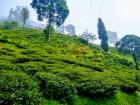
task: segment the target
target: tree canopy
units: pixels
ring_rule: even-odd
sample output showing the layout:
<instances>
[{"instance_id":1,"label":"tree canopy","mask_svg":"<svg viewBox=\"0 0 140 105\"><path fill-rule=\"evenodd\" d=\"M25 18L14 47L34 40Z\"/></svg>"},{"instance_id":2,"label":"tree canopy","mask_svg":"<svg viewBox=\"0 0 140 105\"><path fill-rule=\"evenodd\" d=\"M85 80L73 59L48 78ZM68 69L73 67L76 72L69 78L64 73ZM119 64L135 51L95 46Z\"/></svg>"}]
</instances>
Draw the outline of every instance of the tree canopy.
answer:
<instances>
[{"instance_id":1,"label":"tree canopy","mask_svg":"<svg viewBox=\"0 0 140 105\"><path fill-rule=\"evenodd\" d=\"M92 43L97 39L95 34L90 33L88 30L85 30L81 36L82 39L88 43Z\"/></svg>"},{"instance_id":2,"label":"tree canopy","mask_svg":"<svg viewBox=\"0 0 140 105\"><path fill-rule=\"evenodd\" d=\"M132 52L139 53L140 53L140 37L133 35L126 35L126 36L122 38L119 42L117 42L116 46L120 52L124 53L125 54L132 54Z\"/></svg>"},{"instance_id":3,"label":"tree canopy","mask_svg":"<svg viewBox=\"0 0 140 105\"><path fill-rule=\"evenodd\" d=\"M28 9L29 8L24 8L21 10L21 14L23 23L23 28L25 26L26 22L26 21L29 17L29 13L30 13Z\"/></svg>"},{"instance_id":4,"label":"tree canopy","mask_svg":"<svg viewBox=\"0 0 140 105\"><path fill-rule=\"evenodd\" d=\"M117 48L119 52L121 52L125 54L131 54L133 57L134 61L136 64L136 68L139 69L137 62L137 59L139 55L140 51L140 37L133 35L126 35L126 36L122 38L118 43L117 41L116 48Z\"/></svg>"},{"instance_id":5,"label":"tree canopy","mask_svg":"<svg viewBox=\"0 0 140 105\"><path fill-rule=\"evenodd\" d=\"M69 14L69 10L65 0L33 0L31 4L34 9L36 9L38 16L38 20L43 21L45 19L47 19L48 25L54 24L58 26L62 25L65 21L67 17Z\"/></svg>"},{"instance_id":6,"label":"tree canopy","mask_svg":"<svg viewBox=\"0 0 140 105\"><path fill-rule=\"evenodd\" d=\"M50 37L51 33L52 33L50 28L53 28L54 24L55 25L58 27L62 25L65 21L67 17L69 14L69 10L67 5L66 0L33 0L31 4L31 5L35 10L36 8L36 11L38 15L38 20L43 21L43 20L47 20L47 26L44 31L44 33L49 43L50 41Z\"/></svg>"}]
</instances>

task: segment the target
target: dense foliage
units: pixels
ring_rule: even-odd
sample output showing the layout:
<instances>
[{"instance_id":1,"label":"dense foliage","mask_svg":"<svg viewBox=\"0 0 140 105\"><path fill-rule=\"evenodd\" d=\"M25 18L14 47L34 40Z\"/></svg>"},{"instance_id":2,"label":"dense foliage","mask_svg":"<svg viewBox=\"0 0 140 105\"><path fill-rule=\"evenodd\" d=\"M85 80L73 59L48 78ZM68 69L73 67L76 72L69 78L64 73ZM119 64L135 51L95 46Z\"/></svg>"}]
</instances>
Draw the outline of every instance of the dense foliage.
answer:
<instances>
[{"instance_id":1,"label":"dense foliage","mask_svg":"<svg viewBox=\"0 0 140 105\"><path fill-rule=\"evenodd\" d=\"M36 105L40 103L40 99L39 99L40 97L37 84L26 74L24 73L9 71L4 71L3 69L0 73L0 104L5 105Z\"/></svg>"},{"instance_id":2,"label":"dense foliage","mask_svg":"<svg viewBox=\"0 0 140 105\"><path fill-rule=\"evenodd\" d=\"M53 74L40 72L36 74L36 78L38 79L40 88L40 91L42 91L45 98L60 100L60 102L68 102L69 104L73 104L72 103L74 99L76 94L76 90L72 84L68 79L57 76Z\"/></svg>"},{"instance_id":3,"label":"dense foliage","mask_svg":"<svg viewBox=\"0 0 140 105\"><path fill-rule=\"evenodd\" d=\"M14 29L18 27L18 23L15 21L10 21L12 22L5 21L2 26L2 28L7 29Z\"/></svg>"},{"instance_id":4,"label":"dense foliage","mask_svg":"<svg viewBox=\"0 0 140 105\"><path fill-rule=\"evenodd\" d=\"M61 26L59 25L63 24L69 13L69 11L65 0L50 0L52 1L48 0L33 0L32 4L31 4L34 9L35 7L36 11L37 9L38 19L42 21L42 20L46 19L48 20L48 24L50 24L54 23L58 26Z\"/></svg>"},{"instance_id":5,"label":"dense foliage","mask_svg":"<svg viewBox=\"0 0 140 105\"><path fill-rule=\"evenodd\" d=\"M98 101L99 105L104 105L105 101L103 100L111 100L111 98L113 103L117 103L113 101L118 99L112 97L121 97L117 95L119 94L129 96L128 93L136 93L140 88L140 75L139 71L135 70L135 66L131 56L127 55L120 54L113 48L110 49L112 53L106 53L102 52L99 46L93 45L88 45L83 43L79 37L73 36L73 37L60 34L54 34L50 43L46 43L45 37L42 30L29 29L23 28L25 29L4 30L0 30L0 71L1 69L0 80L0 102L5 102L9 104L23 104L30 105L30 101L32 105L33 104L38 105L40 97L46 98L46 105L55 105L55 101L59 105L60 101L64 104L83 105L83 101L97 102L93 99L105 99ZM139 96L135 96L135 99L139 98ZM90 103L85 102L85 104L90 105ZM115 105L110 103L109 103L109 105ZM131 104L134 105L140 105L138 104ZM89 100L90 97L93 100ZM104 103L100 104L100 101ZM115 104L116 105L121 105L121 104ZM21 100L24 99L24 102ZM123 105L128 105L126 104L122 104ZM4 90L8 89L8 91ZM5 97L2 96L5 95Z\"/></svg>"},{"instance_id":6,"label":"dense foliage","mask_svg":"<svg viewBox=\"0 0 140 105\"><path fill-rule=\"evenodd\" d=\"M125 54L129 54L132 55L133 58L136 65L136 69L139 70L138 62L137 59L139 55L140 51L140 37L138 37L134 35L126 35L126 36L122 38L119 42L117 42L116 46L118 50L119 51Z\"/></svg>"}]
</instances>

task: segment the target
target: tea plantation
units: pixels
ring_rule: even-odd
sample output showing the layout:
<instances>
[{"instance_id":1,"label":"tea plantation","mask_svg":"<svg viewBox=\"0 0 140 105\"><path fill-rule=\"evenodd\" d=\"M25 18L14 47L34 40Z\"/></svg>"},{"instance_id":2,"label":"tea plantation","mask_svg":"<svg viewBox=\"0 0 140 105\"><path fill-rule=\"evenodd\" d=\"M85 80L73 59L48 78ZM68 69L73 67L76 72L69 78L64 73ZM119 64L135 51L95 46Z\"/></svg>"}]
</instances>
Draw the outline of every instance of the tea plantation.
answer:
<instances>
[{"instance_id":1,"label":"tea plantation","mask_svg":"<svg viewBox=\"0 0 140 105\"><path fill-rule=\"evenodd\" d=\"M135 69L135 65L131 57L131 56L121 54L117 52L115 48L110 48L111 51L108 54L102 51L99 46L95 45L91 45L86 43L82 40L75 36L71 37L67 35L57 34L53 34L51 37L51 42L47 42L43 33L44 32L40 30L30 29L21 29L7 30L1 29L0 32L0 105L140 105L140 72Z\"/></svg>"}]
</instances>

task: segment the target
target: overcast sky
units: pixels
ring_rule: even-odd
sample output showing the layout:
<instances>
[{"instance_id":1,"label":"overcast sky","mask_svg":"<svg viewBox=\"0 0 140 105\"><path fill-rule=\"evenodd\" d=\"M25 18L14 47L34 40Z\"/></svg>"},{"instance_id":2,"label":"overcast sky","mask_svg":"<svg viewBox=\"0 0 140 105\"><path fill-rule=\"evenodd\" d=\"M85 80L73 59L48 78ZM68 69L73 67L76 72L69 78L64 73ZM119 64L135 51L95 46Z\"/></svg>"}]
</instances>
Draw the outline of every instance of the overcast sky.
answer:
<instances>
[{"instance_id":1,"label":"overcast sky","mask_svg":"<svg viewBox=\"0 0 140 105\"><path fill-rule=\"evenodd\" d=\"M102 18L105 24L107 30L115 31L118 33L119 37L121 37L127 34L135 34L140 36L140 5L140 0L104 0L104 3L102 11L101 11L99 15L99 11L101 6L102 0L67 0L68 5L70 10L70 14L65 23L66 24L74 24L76 27L77 33L82 33L85 29L89 29L92 32L96 34L97 32L97 20L100 16ZM0 0L0 16L7 16L10 8L14 8L18 5L19 6L27 6L30 8L31 14L31 19L37 21L35 12L30 6L30 2L33 0Z\"/></svg>"}]
</instances>

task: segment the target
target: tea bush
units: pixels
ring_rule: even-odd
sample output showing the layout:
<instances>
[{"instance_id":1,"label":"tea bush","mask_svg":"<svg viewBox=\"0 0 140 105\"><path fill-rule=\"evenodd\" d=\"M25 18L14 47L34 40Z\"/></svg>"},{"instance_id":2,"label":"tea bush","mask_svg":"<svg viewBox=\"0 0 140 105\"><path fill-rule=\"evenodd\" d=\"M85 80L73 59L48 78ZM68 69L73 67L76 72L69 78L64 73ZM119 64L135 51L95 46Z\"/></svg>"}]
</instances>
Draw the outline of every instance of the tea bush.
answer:
<instances>
[{"instance_id":1,"label":"tea bush","mask_svg":"<svg viewBox=\"0 0 140 105\"><path fill-rule=\"evenodd\" d=\"M40 94L38 92L38 87L36 83L27 75L25 73L9 71L2 71L4 70L0 71L0 104L5 105L37 105L39 104L41 100L40 99Z\"/></svg>"},{"instance_id":2,"label":"tea bush","mask_svg":"<svg viewBox=\"0 0 140 105\"><path fill-rule=\"evenodd\" d=\"M140 84L140 72L138 70L138 73L137 71L135 75L136 79L136 81L135 79L136 83Z\"/></svg>"},{"instance_id":3,"label":"tea bush","mask_svg":"<svg viewBox=\"0 0 140 105\"><path fill-rule=\"evenodd\" d=\"M0 62L0 70L13 70L17 69L17 66L8 62Z\"/></svg>"},{"instance_id":4,"label":"tea bush","mask_svg":"<svg viewBox=\"0 0 140 105\"><path fill-rule=\"evenodd\" d=\"M73 85L74 84L69 83L71 82L65 78L63 78L53 74L41 72L38 72L36 75L37 80L39 81L40 91L42 91L43 94L45 98L49 99L53 99L58 100L61 102L69 102L67 103L72 104L73 100L74 99L76 94L76 90Z\"/></svg>"},{"instance_id":5,"label":"tea bush","mask_svg":"<svg viewBox=\"0 0 140 105\"><path fill-rule=\"evenodd\" d=\"M12 29L17 28L19 24L17 22L13 21L10 22L6 21L5 23L4 21L3 28L6 29Z\"/></svg>"},{"instance_id":6,"label":"tea bush","mask_svg":"<svg viewBox=\"0 0 140 105\"><path fill-rule=\"evenodd\" d=\"M110 79L112 78L102 77L102 75L95 76L94 78L94 75L91 79L91 77L87 77L90 75L86 76L82 81L82 79L78 81L77 86L78 94L82 96L86 96L90 98L105 98L113 96L118 88L118 81L116 80Z\"/></svg>"},{"instance_id":7,"label":"tea bush","mask_svg":"<svg viewBox=\"0 0 140 105\"><path fill-rule=\"evenodd\" d=\"M112 49L110 53L103 53L98 45L88 45L80 42L80 38L59 34L54 33L51 37L51 42L47 43L42 30L30 29L26 28L22 29L18 28L19 29L9 30L1 29L0 42L0 70L4 70L0 75L0 91L0 102L3 102L3 105L8 104L23 105L38 104L38 98L40 98L40 94L38 97L38 86L40 90L39 92L48 100L52 100L51 99L63 102L67 102L71 105L76 95L80 95L85 97L96 98L105 98L113 96L117 92L115 91L121 90L127 93L133 93L140 90L140 75L139 71L136 71L133 62L132 58L128 55L122 55ZM20 85L21 84L27 85L25 87ZM7 91L1 89L3 89L10 89ZM37 81L38 85L37 84L33 81ZM11 93L14 91L15 94ZM1 96L4 94L6 96ZM4 88L1 87L4 86Z\"/></svg>"},{"instance_id":8,"label":"tea bush","mask_svg":"<svg viewBox=\"0 0 140 105\"><path fill-rule=\"evenodd\" d=\"M65 77L71 80L72 81L74 81L81 78L83 75L84 77L84 74L74 71L63 71L61 72L60 70L58 74L63 77Z\"/></svg>"},{"instance_id":9,"label":"tea bush","mask_svg":"<svg viewBox=\"0 0 140 105\"><path fill-rule=\"evenodd\" d=\"M130 81L123 81L122 85L121 86L121 90L126 93L133 93L137 91L138 89L138 87L134 82Z\"/></svg>"},{"instance_id":10,"label":"tea bush","mask_svg":"<svg viewBox=\"0 0 140 105\"><path fill-rule=\"evenodd\" d=\"M20 71L26 72L27 74L32 75L32 76L38 72L41 72L49 70L48 69L47 65L45 63L37 62L26 62L28 63L20 64L18 66Z\"/></svg>"},{"instance_id":11,"label":"tea bush","mask_svg":"<svg viewBox=\"0 0 140 105\"><path fill-rule=\"evenodd\" d=\"M38 62L43 61L43 60L39 58L33 58L35 57L31 58L28 58L30 57L26 58L25 57L23 58L18 58L14 61L12 62L15 63L24 63L33 61Z\"/></svg>"},{"instance_id":12,"label":"tea bush","mask_svg":"<svg viewBox=\"0 0 140 105\"><path fill-rule=\"evenodd\" d=\"M2 35L2 31L0 29L0 35Z\"/></svg>"},{"instance_id":13,"label":"tea bush","mask_svg":"<svg viewBox=\"0 0 140 105\"><path fill-rule=\"evenodd\" d=\"M113 59L116 60L114 61L125 66L132 66L133 64L134 63L129 61L126 59L122 59L117 58Z\"/></svg>"}]
</instances>

